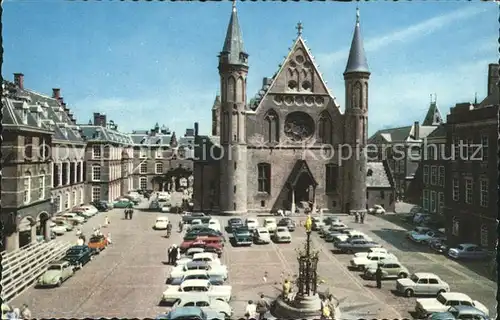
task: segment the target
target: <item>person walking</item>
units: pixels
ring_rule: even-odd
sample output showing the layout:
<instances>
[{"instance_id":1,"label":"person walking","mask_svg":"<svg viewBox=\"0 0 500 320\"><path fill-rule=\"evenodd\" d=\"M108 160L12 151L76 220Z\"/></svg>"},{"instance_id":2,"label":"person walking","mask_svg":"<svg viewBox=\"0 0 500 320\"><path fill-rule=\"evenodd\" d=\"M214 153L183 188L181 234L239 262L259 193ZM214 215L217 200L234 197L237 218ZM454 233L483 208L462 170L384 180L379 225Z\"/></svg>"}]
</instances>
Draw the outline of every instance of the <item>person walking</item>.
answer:
<instances>
[{"instance_id":1,"label":"person walking","mask_svg":"<svg viewBox=\"0 0 500 320\"><path fill-rule=\"evenodd\" d=\"M249 299L245 312L245 318L248 319L256 319L257 315L256 306L251 299L250 301Z\"/></svg>"},{"instance_id":2,"label":"person walking","mask_svg":"<svg viewBox=\"0 0 500 320\"><path fill-rule=\"evenodd\" d=\"M173 245L172 245L168 248L167 252L168 262L169 265L172 265L173 259L173 254L172 256L173 249Z\"/></svg>"},{"instance_id":3,"label":"person walking","mask_svg":"<svg viewBox=\"0 0 500 320\"><path fill-rule=\"evenodd\" d=\"M378 289L381 289L382 285L382 270L380 264L377 266L376 275L376 284Z\"/></svg>"},{"instance_id":4,"label":"person walking","mask_svg":"<svg viewBox=\"0 0 500 320\"><path fill-rule=\"evenodd\" d=\"M183 226L184 226L182 218L181 219L179 222L179 226L178 224L179 228L179 232L180 234L183 230Z\"/></svg>"},{"instance_id":5,"label":"person walking","mask_svg":"<svg viewBox=\"0 0 500 320\"><path fill-rule=\"evenodd\" d=\"M104 226L107 227L109 226L110 222L109 218L107 215L105 218Z\"/></svg>"},{"instance_id":6,"label":"person walking","mask_svg":"<svg viewBox=\"0 0 500 320\"><path fill-rule=\"evenodd\" d=\"M130 209L129 216L130 216L130 220L132 220L134 211L133 209Z\"/></svg>"},{"instance_id":7,"label":"person walking","mask_svg":"<svg viewBox=\"0 0 500 320\"><path fill-rule=\"evenodd\" d=\"M262 294L261 293L260 298L256 305L256 311L258 314L259 315L258 320L264 320L265 318L266 313L268 312L270 308L269 304L265 298L264 294Z\"/></svg>"},{"instance_id":8,"label":"person walking","mask_svg":"<svg viewBox=\"0 0 500 320\"><path fill-rule=\"evenodd\" d=\"M80 228L77 228L76 232L76 236L79 237L82 235L82 232Z\"/></svg>"},{"instance_id":9,"label":"person walking","mask_svg":"<svg viewBox=\"0 0 500 320\"><path fill-rule=\"evenodd\" d=\"M108 232L106 238L108 244L112 244L111 235L112 234Z\"/></svg>"},{"instance_id":10,"label":"person walking","mask_svg":"<svg viewBox=\"0 0 500 320\"><path fill-rule=\"evenodd\" d=\"M29 311L28 306L27 304L23 304L21 310L21 318L25 320L32 319L32 315L30 309Z\"/></svg>"},{"instance_id":11,"label":"person walking","mask_svg":"<svg viewBox=\"0 0 500 320\"><path fill-rule=\"evenodd\" d=\"M291 288L290 281L287 279L285 279L283 283L282 290L282 297L284 301L289 301L289 299Z\"/></svg>"},{"instance_id":12,"label":"person walking","mask_svg":"<svg viewBox=\"0 0 500 320\"><path fill-rule=\"evenodd\" d=\"M172 225L170 221L168 221L167 226L167 233L166 237L169 238L171 234L172 229Z\"/></svg>"},{"instance_id":13,"label":"person walking","mask_svg":"<svg viewBox=\"0 0 500 320\"><path fill-rule=\"evenodd\" d=\"M363 225L364 223L366 213L365 212L361 212L360 216L360 220Z\"/></svg>"}]
</instances>

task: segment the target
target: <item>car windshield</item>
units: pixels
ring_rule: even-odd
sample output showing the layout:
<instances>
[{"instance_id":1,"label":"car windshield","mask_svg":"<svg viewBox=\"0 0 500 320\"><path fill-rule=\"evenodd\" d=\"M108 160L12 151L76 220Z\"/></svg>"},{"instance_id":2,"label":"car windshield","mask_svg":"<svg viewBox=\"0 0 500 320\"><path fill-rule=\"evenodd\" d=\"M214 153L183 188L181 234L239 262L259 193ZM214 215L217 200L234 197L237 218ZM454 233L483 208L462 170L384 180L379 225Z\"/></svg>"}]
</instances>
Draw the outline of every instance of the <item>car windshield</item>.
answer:
<instances>
[{"instance_id":1,"label":"car windshield","mask_svg":"<svg viewBox=\"0 0 500 320\"><path fill-rule=\"evenodd\" d=\"M412 275L410 278L410 280L411 280L416 283L417 283L419 279L416 275Z\"/></svg>"},{"instance_id":2,"label":"car windshield","mask_svg":"<svg viewBox=\"0 0 500 320\"><path fill-rule=\"evenodd\" d=\"M261 230L260 229L259 234L268 234L268 231L266 230Z\"/></svg>"},{"instance_id":3,"label":"car windshield","mask_svg":"<svg viewBox=\"0 0 500 320\"><path fill-rule=\"evenodd\" d=\"M277 232L285 232L289 230L287 228L279 227L281 228L277 228Z\"/></svg>"},{"instance_id":4,"label":"car windshield","mask_svg":"<svg viewBox=\"0 0 500 320\"><path fill-rule=\"evenodd\" d=\"M460 244L457 248L458 250L463 251L464 249L465 248L461 245Z\"/></svg>"},{"instance_id":5,"label":"car windshield","mask_svg":"<svg viewBox=\"0 0 500 320\"><path fill-rule=\"evenodd\" d=\"M60 270L62 269L61 265L50 265L47 270Z\"/></svg>"},{"instance_id":6,"label":"car windshield","mask_svg":"<svg viewBox=\"0 0 500 320\"><path fill-rule=\"evenodd\" d=\"M100 238L91 238L90 241L90 243L95 243L100 242L104 239Z\"/></svg>"},{"instance_id":7,"label":"car windshield","mask_svg":"<svg viewBox=\"0 0 500 320\"><path fill-rule=\"evenodd\" d=\"M437 301L443 305L446 305L447 300L446 299L442 294L439 294L436 299Z\"/></svg>"}]
</instances>

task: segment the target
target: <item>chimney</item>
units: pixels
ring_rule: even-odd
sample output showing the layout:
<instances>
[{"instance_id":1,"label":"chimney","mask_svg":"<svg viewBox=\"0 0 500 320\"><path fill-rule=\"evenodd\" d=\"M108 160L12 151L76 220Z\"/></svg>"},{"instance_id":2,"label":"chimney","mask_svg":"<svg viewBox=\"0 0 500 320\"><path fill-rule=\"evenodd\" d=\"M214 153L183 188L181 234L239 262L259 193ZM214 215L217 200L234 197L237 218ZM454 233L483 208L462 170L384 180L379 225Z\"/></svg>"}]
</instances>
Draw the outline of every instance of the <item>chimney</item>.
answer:
<instances>
[{"instance_id":1,"label":"chimney","mask_svg":"<svg viewBox=\"0 0 500 320\"><path fill-rule=\"evenodd\" d=\"M14 81L15 85L19 87L20 89L24 89L24 74L22 73L14 73Z\"/></svg>"},{"instance_id":2,"label":"chimney","mask_svg":"<svg viewBox=\"0 0 500 320\"><path fill-rule=\"evenodd\" d=\"M53 88L52 91L53 91L52 98L59 100L61 97L61 89L59 88Z\"/></svg>"},{"instance_id":3,"label":"chimney","mask_svg":"<svg viewBox=\"0 0 500 320\"><path fill-rule=\"evenodd\" d=\"M419 140L420 139L419 134L419 121L415 121L414 124L414 138L415 140Z\"/></svg>"},{"instance_id":4,"label":"chimney","mask_svg":"<svg viewBox=\"0 0 500 320\"><path fill-rule=\"evenodd\" d=\"M194 135L197 136L198 136L199 130L199 126L198 122L195 122L194 125Z\"/></svg>"},{"instance_id":5,"label":"chimney","mask_svg":"<svg viewBox=\"0 0 500 320\"><path fill-rule=\"evenodd\" d=\"M106 114L94 113L94 123L92 123L96 126L106 127L107 122L106 119Z\"/></svg>"},{"instance_id":6,"label":"chimney","mask_svg":"<svg viewBox=\"0 0 500 320\"><path fill-rule=\"evenodd\" d=\"M488 96L492 95L493 94L499 90L499 82L500 78L499 71L499 64L489 64L488 71Z\"/></svg>"}]
</instances>

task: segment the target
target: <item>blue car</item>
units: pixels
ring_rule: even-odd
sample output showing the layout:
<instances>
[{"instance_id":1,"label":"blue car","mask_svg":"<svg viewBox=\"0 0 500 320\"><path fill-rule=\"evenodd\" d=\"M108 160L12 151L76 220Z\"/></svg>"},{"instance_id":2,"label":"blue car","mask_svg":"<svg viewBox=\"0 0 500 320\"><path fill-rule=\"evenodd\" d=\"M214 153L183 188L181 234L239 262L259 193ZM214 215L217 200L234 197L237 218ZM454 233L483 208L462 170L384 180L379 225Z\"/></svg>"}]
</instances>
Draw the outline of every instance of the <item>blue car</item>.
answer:
<instances>
[{"instance_id":1,"label":"blue car","mask_svg":"<svg viewBox=\"0 0 500 320\"><path fill-rule=\"evenodd\" d=\"M225 320L224 314L214 311L204 311L199 307L179 307L174 309L166 314L163 314L156 317L157 320Z\"/></svg>"}]
</instances>

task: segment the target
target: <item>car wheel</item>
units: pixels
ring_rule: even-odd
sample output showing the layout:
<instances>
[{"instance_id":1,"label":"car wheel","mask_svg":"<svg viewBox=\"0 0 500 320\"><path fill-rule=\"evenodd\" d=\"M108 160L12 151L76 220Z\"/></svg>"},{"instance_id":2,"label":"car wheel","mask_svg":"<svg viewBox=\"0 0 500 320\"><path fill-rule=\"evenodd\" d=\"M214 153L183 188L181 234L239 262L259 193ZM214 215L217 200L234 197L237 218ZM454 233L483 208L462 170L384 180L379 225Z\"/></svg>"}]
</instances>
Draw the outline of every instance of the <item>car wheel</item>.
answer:
<instances>
[{"instance_id":1,"label":"car wheel","mask_svg":"<svg viewBox=\"0 0 500 320\"><path fill-rule=\"evenodd\" d=\"M414 291L411 289L406 289L405 292L405 296L408 297L412 297L414 295Z\"/></svg>"},{"instance_id":2,"label":"car wheel","mask_svg":"<svg viewBox=\"0 0 500 320\"><path fill-rule=\"evenodd\" d=\"M403 272L399 274L398 277L399 278L406 278L409 276L405 273Z\"/></svg>"},{"instance_id":3,"label":"car wheel","mask_svg":"<svg viewBox=\"0 0 500 320\"><path fill-rule=\"evenodd\" d=\"M59 287L62 285L62 278L59 278L58 282L57 282L56 286Z\"/></svg>"}]
</instances>

